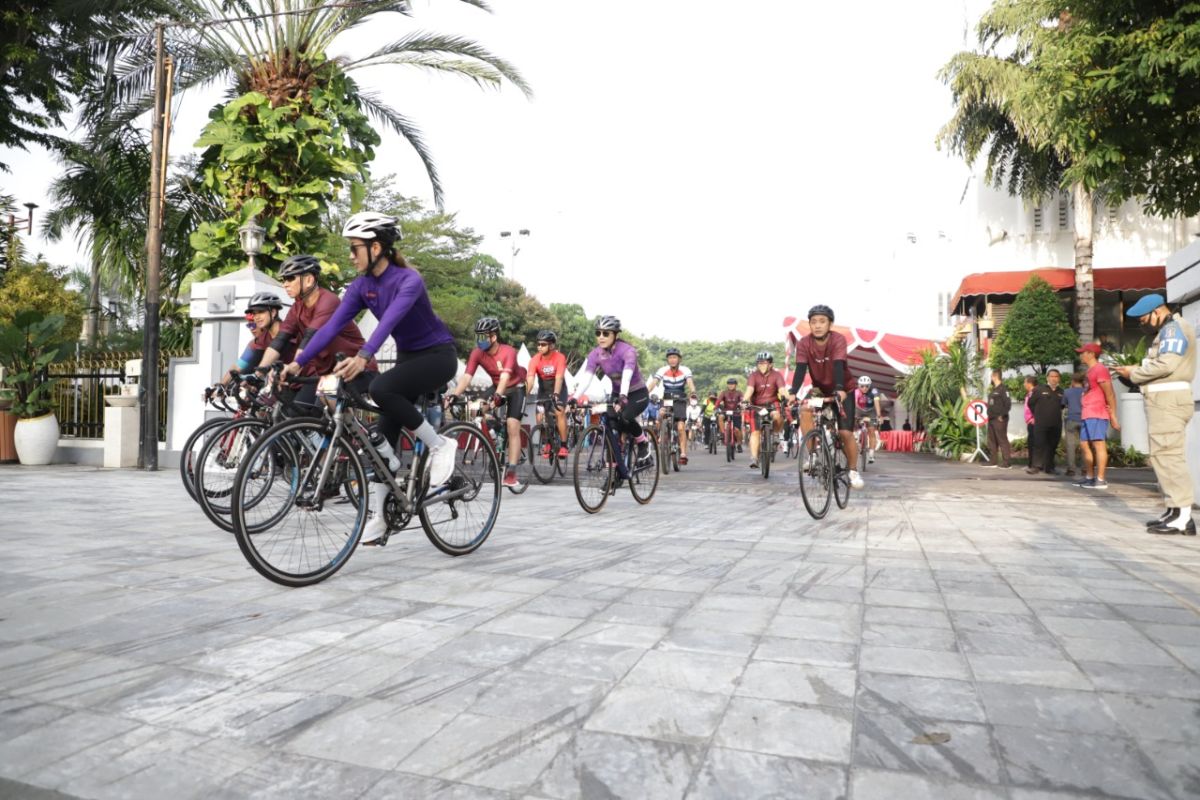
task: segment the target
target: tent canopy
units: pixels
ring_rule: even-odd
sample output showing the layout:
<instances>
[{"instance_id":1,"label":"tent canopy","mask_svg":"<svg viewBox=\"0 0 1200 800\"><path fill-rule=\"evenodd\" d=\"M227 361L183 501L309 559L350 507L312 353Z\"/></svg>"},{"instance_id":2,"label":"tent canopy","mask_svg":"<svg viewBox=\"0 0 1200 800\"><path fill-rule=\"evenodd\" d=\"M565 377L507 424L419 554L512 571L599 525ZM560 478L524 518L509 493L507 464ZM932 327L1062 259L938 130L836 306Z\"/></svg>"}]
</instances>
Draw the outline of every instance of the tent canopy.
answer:
<instances>
[{"instance_id":1,"label":"tent canopy","mask_svg":"<svg viewBox=\"0 0 1200 800\"><path fill-rule=\"evenodd\" d=\"M1041 277L1057 292L1073 288L1075 284L1074 268L1042 268L1031 270L975 273L965 276L951 302L952 314L967 314L963 303L966 299L981 296L1016 296L1034 275ZM1118 292L1123 291L1162 291L1166 285L1166 266L1148 266L1093 269L1094 289L1098 291Z\"/></svg>"},{"instance_id":2,"label":"tent canopy","mask_svg":"<svg viewBox=\"0 0 1200 800\"><path fill-rule=\"evenodd\" d=\"M848 344L848 368L855 377L866 375L870 376L875 387L889 394L895 394L897 378L909 371L911 363L918 359L921 351L931 349L939 353L943 352L942 346L936 341L865 329L835 325L833 329L846 337ZM791 364L796 343L809 334L810 330L806 318L788 317L783 320L788 351L788 380L791 378Z\"/></svg>"}]
</instances>

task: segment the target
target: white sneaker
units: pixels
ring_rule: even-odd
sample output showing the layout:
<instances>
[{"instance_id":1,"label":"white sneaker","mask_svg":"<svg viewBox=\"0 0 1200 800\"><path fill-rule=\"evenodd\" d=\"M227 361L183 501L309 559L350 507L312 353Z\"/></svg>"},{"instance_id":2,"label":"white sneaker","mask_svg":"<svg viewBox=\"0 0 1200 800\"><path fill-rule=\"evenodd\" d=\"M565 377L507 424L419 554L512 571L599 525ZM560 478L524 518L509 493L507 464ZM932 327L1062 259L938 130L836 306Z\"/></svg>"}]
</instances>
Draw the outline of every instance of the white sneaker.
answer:
<instances>
[{"instance_id":1,"label":"white sneaker","mask_svg":"<svg viewBox=\"0 0 1200 800\"><path fill-rule=\"evenodd\" d=\"M867 458L867 464L871 464L875 463L875 456L874 451L869 451Z\"/></svg>"},{"instance_id":2,"label":"white sneaker","mask_svg":"<svg viewBox=\"0 0 1200 800\"><path fill-rule=\"evenodd\" d=\"M851 487L857 490L863 489L865 485L859 473L855 470L848 470Z\"/></svg>"},{"instance_id":3,"label":"white sneaker","mask_svg":"<svg viewBox=\"0 0 1200 800\"><path fill-rule=\"evenodd\" d=\"M447 482L454 472L458 444L456 440L441 436L441 445L431 449L428 461L429 465L429 484L431 488L439 486Z\"/></svg>"},{"instance_id":4,"label":"white sneaker","mask_svg":"<svg viewBox=\"0 0 1200 800\"><path fill-rule=\"evenodd\" d=\"M372 493L369 503L369 508L371 512L371 517L366 524L360 540L360 545L368 545L373 544L383 537L387 530L384 509L389 492L385 489Z\"/></svg>"}]
</instances>

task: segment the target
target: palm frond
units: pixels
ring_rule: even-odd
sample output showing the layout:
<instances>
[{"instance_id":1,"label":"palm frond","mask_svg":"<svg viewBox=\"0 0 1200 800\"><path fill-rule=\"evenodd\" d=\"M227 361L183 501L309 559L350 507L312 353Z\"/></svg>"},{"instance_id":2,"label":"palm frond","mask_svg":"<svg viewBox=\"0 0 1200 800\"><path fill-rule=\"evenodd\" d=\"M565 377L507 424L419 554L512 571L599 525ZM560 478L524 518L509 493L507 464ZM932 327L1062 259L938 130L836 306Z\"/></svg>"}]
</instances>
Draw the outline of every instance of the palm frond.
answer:
<instances>
[{"instance_id":1,"label":"palm frond","mask_svg":"<svg viewBox=\"0 0 1200 800\"><path fill-rule=\"evenodd\" d=\"M376 93L360 91L358 95L368 115L387 126L406 139L416 152L424 165L430 181L435 205L439 211L444 211L444 195L442 183L431 153L419 129L408 119L382 101Z\"/></svg>"},{"instance_id":2,"label":"palm frond","mask_svg":"<svg viewBox=\"0 0 1200 800\"><path fill-rule=\"evenodd\" d=\"M515 67L472 40L457 36L416 31L388 44L361 58L343 61L347 70L389 63L415 63L402 60L414 54L430 57L441 55L470 59L490 66L501 76L515 85L528 97L532 97L532 89ZM475 81L483 80L494 85L499 81L468 75ZM433 68L430 63L416 63L418 67Z\"/></svg>"}]
</instances>

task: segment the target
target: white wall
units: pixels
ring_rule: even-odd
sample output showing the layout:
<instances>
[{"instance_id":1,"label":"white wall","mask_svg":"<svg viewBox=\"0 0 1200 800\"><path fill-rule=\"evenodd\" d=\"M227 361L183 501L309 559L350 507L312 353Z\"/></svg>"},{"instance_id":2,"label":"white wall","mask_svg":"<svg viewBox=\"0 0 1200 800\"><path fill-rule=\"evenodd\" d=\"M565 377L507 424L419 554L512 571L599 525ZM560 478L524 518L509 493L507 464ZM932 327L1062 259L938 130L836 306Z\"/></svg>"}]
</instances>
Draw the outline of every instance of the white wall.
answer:
<instances>
[{"instance_id":1,"label":"white wall","mask_svg":"<svg viewBox=\"0 0 1200 800\"><path fill-rule=\"evenodd\" d=\"M1170 302L1184 302L1183 315L1196 329L1200 331L1200 240L1194 240L1167 259L1167 273L1168 277L1167 298ZM1189 468L1197 497L1200 501L1200 413L1196 413L1189 424L1186 448ZM1200 412L1200 369L1193 381L1193 399L1196 410Z\"/></svg>"}]
</instances>

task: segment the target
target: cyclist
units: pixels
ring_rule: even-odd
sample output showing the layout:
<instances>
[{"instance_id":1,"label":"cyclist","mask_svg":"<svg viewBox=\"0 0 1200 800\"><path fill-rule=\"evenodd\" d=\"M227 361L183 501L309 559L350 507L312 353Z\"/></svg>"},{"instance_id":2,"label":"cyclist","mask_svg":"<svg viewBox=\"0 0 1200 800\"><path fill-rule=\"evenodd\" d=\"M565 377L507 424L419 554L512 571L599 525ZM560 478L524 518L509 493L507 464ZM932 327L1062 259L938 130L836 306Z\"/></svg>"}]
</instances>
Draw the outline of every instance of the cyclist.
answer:
<instances>
[{"instance_id":1,"label":"cyclist","mask_svg":"<svg viewBox=\"0 0 1200 800\"><path fill-rule=\"evenodd\" d=\"M285 259L279 270L279 278L293 303L261 361L260 367L267 367L281 359L287 362L296 349L305 347L315 334L334 314L342 301L335 293L319 286L318 279L321 270L319 260L312 255L298 254ZM334 369L336 353L358 353L366 343L356 323L349 321L327 347L315 355L301 371L302 376L318 376L331 373ZM350 385L361 394L369 392L370 383L380 372L373 356L364 370ZM294 398L299 403L315 405L316 384L305 384Z\"/></svg>"},{"instance_id":2,"label":"cyclist","mask_svg":"<svg viewBox=\"0 0 1200 800\"><path fill-rule=\"evenodd\" d=\"M649 392L638 368L636 348L618 337L621 331L620 319L610 315L598 317L595 332L598 344L588 355L584 369L586 375L576 386L568 402L573 404L581 397L585 397L598 374L606 375L612 383L617 398L607 414L611 424L619 432L628 434L637 444L637 456L639 463L649 457L649 441L637 419L649 404ZM618 458L617 468L619 477L626 480L630 477L624 462Z\"/></svg>"},{"instance_id":3,"label":"cyclist","mask_svg":"<svg viewBox=\"0 0 1200 800\"><path fill-rule=\"evenodd\" d=\"M566 446L567 438L567 419L565 405L567 396L566 381L567 359L557 348L557 337L555 332L550 330L541 330L537 337L537 352L527 366L526 395L532 393L535 376L539 384L536 403L540 404L548 402L554 410L560 441L558 458L565 459L570 455ZM543 414L538 406L537 421L541 425Z\"/></svg>"},{"instance_id":4,"label":"cyclist","mask_svg":"<svg viewBox=\"0 0 1200 800\"><path fill-rule=\"evenodd\" d=\"M667 365L659 369L647 384L650 391L661 384L664 404L671 403L680 445L679 464L684 465L688 464L687 451L687 393L695 393L695 388L691 371L688 367L681 365L681 353L678 348L670 347L666 353Z\"/></svg>"},{"instance_id":5,"label":"cyclist","mask_svg":"<svg viewBox=\"0 0 1200 800\"><path fill-rule=\"evenodd\" d=\"M687 425L689 441L693 441L699 429L702 409L697 395L693 393L689 399L687 410Z\"/></svg>"},{"instance_id":6,"label":"cyclist","mask_svg":"<svg viewBox=\"0 0 1200 800\"><path fill-rule=\"evenodd\" d=\"M446 400L451 400L465 390L478 367L482 366L493 382L496 389L491 403L496 407L506 403L505 415L507 432L507 464L503 481L505 486L517 488L521 485L516 473L521 453L521 422L524 415L526 369L517 364L517 351L510 345L499 341L500 321L493 317L482 317L475 323L476 347L470 353L465 369L452 393Z\"/></svg>"},{"instance_id":7,"label":"cyclist","mask_svg":"<svg viewBox=\"0 0 1200 800\"><path fill-rule=\"evenodd\" d=\"M868 463L874 463L878 445L878 434L879 420L882 415L881 393L872 387L872 380L869 376L863 375L858 378L857 385L854 395L855 415L859 418L866 418L868 427L868 446L867 459Z\"/></svg>"},{"instance_id":8,"label":"cyclist","mask_svg":"<svg viewBox=\"0 0 1200 800\"><path fill-rule=\"evenodd\" d=\"M252 339L226 375L226 383L232 382L237 375L251 371L261 364L281 326L279 313L283 307L283 301L275 294L268 291L255 293L249 300L245 313L248 328L253 332Z\"/></svg>"},{"instance_id":9,"label":"cyclist","mask_svg":"<svg viewBox=\"0 0 1200 800\"><path fill-rule=\"evenodd\" d=\"M737 390L738 381L734 378L728 378L727 383L727 389L719 397L719 411L722 416L727 417L732 421L734 428L734 436L738 454L742 452L742 417L740 410L742 399L742 393Z\"/></svg>"},{"instance_id":10,"label":"cyclist","mask_svg":"<svg viewBox=\"0 0 1200 800\"><path fill-rule=\"evenodd\" d=\"M717 410L717 403L718 399L716 393L710 393L706 401L702 407L702 413L704 437L704 443L707 447L712 440L711 438L715 433L715 418Z\"/></svg>"},{"instance_id":11,"label":"cyclist","mask_svg":"<svg viewBox=\"0 0 1200 800\"><path fill-rule=\"evenodd\" d=\"M861 476L853 467L857 464L857 449L854 436L854 403L846 403L845 387L852 379L847 366L848 343L842 334L832 330L834 312L828 305L818 304L810 309L808 315L810 335L802 338L796 346L796 367L788 399L796 397L806 373L810 374L814 392L819 390L825 398L835 396L839 399L837 426L850 467L849 476L852 487L859 490L864 486ZM801 429L806 434L814 425L812 410L805 405L801 414Z\"/></svg>"},{"instance_id":12,"label":"cyclist","mask_svg":"<svg viewBox=\"0 0 1200 800\"><path fill-rule=\"evenodd\" d=\"M452 334L432 308L423 279L395 248L402 238L396 217L370 211L353 214L343 226L342 236L349 240L351 261L358 275L346 288L340 304L328 321L316 332L283 372L296 374L327 349L361 310L370 310L379 324L359 352L336 364L333 373L352 383L367 367L390 335L396 346L396 365L371 380L370 397L380 409L380 427L388 448L395 448L403 425L430 449L429 484L433 488L446 482L453 473L458 442L440 435L413 403L424 394L442 389L455 375L458 364ZM388 494L387 490L371 493L371 517L360 540L362 544L373 545L388 529L382 511Z\"/></svg>"},{"instance_id":13,"label":"cyclist","mask_svg":"<svg viewBox=\"0 0 1200 800\"><path fill-rule=\"evenodd\" d=\"M767 351L760 351L756 357L756 369L749 377L743 400L756 406L771 408L770 415L772 428L777 434L782 428L781 406L781 398L787 398L787 387L782 374L773 367L773 355ZM751 468L757 469L761 436L758 427L758 413L752 413L750 417L751 429L750 445L751 451ZM763 458L773 458L773 453L762 453Z\"/></svg>"}]
</instances>

